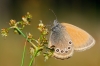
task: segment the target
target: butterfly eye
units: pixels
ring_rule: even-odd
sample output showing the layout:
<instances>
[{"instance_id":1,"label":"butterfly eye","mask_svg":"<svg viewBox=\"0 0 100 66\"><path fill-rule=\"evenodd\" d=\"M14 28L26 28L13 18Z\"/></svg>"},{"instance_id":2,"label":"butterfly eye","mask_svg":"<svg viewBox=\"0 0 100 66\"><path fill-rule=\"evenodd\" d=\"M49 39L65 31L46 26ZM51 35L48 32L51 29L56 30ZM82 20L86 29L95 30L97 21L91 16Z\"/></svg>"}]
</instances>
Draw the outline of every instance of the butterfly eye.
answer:
<instances>
[{"instance_id":1,"label":"butterfly eye","mask_svg":"<svg viewBox=\"0 0 100 66\"><path fill-rule=\"evenodd\" d=\"M72 41L70 41L67 43L71 45L72 43Z\"/></svg>"}]
</instances>

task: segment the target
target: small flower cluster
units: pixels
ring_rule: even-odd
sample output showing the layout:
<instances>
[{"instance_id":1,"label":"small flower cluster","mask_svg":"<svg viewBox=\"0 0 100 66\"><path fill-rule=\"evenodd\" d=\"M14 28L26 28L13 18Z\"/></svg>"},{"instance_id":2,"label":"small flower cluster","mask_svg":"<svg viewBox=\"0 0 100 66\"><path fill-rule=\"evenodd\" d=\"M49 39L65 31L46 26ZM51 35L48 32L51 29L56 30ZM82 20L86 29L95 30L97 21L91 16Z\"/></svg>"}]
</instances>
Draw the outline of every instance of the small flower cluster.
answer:
<instances>
[{"instance_id":1,"label":"small flower cluster","mask_svg":"<svg viewBox=\"0 0 100 66\"><path fill-rule=\"evenodd\" d=\"M46 51L45 51L43 55L45 58L45 60L48 60L51 56L52 58L53 52L54 50L49 48L46 46L44 45L47 44L48 44L48 39L47 41L46 34L47 36L49 32L45 25L43 24L41 20L40 21L40 22L38 26L38 28L42 35L41 36L38 40L38 41L42 43L39 43L43 45L41 46L44 46Z\"/></svg>"},{"instance_id":2,"label":"small flower cluster","mask_svg":"<svg viewBox=\"0 0 100 66\"><path fill-rule=\"evenodd\" d=\"M8 35L8 29L3 28L2 30L1 28L1 35L5 37L9 36Z\"/></svg>"},{"instance_id":3,"label":"small flower cluster","mask_svg":"<svg viewBox=\"0 0 100 66\"><path fill-rule=\"evenodd\" d=\"M30 20L32 17L30 13L28 11L27 15L26 15L22 17L22 21L16 22L16 20L11 19L9 23L10 27L6 29L2 28L4 29L1 29L1 35L7 37L8 35L8 33L10 29L14 29L14 32L20 35L21 35L26 38L27 42L28 42L33 46L31 47L30 48L30 52L31 56L35 56L35 57L40 55L43 50L46 50L43 55L44 55L44 56L46 60L52 56L53 52L52 50L47 47L48 42L47 37L47 36L49 32L47 28L42 22L41 19L39 25L38 24L38 29L41 33L40 37L36 40L34 39L32 34L30 33L27 34L29 35L25 35L22 31L22 28L23 30L25 26L30 25ZM34 41L38 44L33 44L35 43L32 41Z\"/></svg>"},{"instance_id":4,"label":"small flower cluster","mask_svg":"<svg viewBox=\"0 0 100 66\"><path fill-rule=\"evenodd\" d=\"M41 36L39 37L38 42L41 42L38 44L41 44L41 46L48 43L47 40L46 35L48 35L48 30L44 24L43 24L41 20L38 26L39 31L41 32Z\"/></svg>"},{"instance_id":5,"label":"small flower cluster","mask_svg":"<svg viewBox=\"0 0 100 66\"><path fill-rule=\"evenodd\" d=\"M32 17L28 11L27 14L28 15L23 16L22 19L23 20L22 23L23 27L27 26L25 25L30 25L30 20Z\"/></svg>"},{"instance_id":6,"label":"small flower cluster","mask_svg":"<svg viewBox=\"0 0 100 66\"><path fill-rule=\"evenodd\" d=\"M16 21L12 19L11 19L9 23L10 26L16 26Z\"/></svg>"},{"instance_id":7,"label":"small flower cluster","mask_svg":"<svg viewBox=\"0 0 100 66\"><path fill-rule=\"evenodd\" d=\"M32 17L29 12L26 13L28 14L22 17L22 21L16 22L16 20L11 19L9 23L10 27L6 29L5 28L1 29L1 35L5 37L9 36L8 35L9 30L13 28L15 33L20 34L20 32L16 29L18 28L19 29L23 29L26 25L30 25L30 20ZM17 26L19 25L23 26L21 27Z\"/></svg>"},{"instance_id":8,"label":"small flower cluster","mask_svg":"<svg viewBox=\"0 0 100 66\"><path fill-rule=\"evenodd\" d=\"M40 22L38 26L39 31L44 35L47 35L48 34L48 30L44 24L43 24L41 20L40 21Z\"/></svg>"},{"instance_id":9,"label":"small flower cluster","mask_svg":"<svg viewBox=\"0 0 100 66\"><path fill-rule=\"evenodd\" d=\"M45 60L49 59L52 55L53 54L53 50L48 48L47 45L48 43L47 36L49 32L45 25L43 24L41 20L40 21L40 22L38 26L38 30L42 33L41 34L37 41L38 45L37 47L40 48L37 54L38 57L44 49L45 50L43 54L43 55L45 58ZM35 50L33 47L30 47L30 51L31 55L33 55ZM36 40L35 39L35 41L36 41Z\"/></svg>"}]
</instances>

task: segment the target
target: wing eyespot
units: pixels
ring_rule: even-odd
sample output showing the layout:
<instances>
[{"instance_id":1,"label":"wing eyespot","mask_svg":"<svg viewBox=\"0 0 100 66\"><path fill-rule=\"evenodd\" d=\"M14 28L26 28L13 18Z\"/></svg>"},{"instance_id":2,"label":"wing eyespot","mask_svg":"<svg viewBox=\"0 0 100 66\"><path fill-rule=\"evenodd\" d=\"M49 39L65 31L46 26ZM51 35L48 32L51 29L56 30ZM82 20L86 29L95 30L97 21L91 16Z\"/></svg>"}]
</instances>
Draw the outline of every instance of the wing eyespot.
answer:
<instances>
[{"instance_id":1,"label":"wing eyespot","mask_svg":"<svg viewBox=\"0 0 100 66\"><path fill-rule=\"evenodd\" d=\"M56 47L55 52L59 53L61 51L59 50L61 49L57 48Z\"/></svg>"},{"instance_id":2,"label":"wing eyespot","mask_svg":"<svg viewBox=\"0 0 100 66\"><path fill-rule=\"evenodd\" d=\"M61 53L64 53L64 50L61 50Z\"/></svg>"},{"instance_id":3,"label":"wing eyespot","mask_svg":"<svg viewBox=\"0 0 100 66\"><path fill-rule=\"evenodd\" d=\"M65 49L65 53L68 53L67 49L66 51Z\"/></svg>"},{"instance_id":4,"label":"wing eyespot","mask_svg":"<svg viewBox=\"0 0 100 66\"><path fill-rule=\"evenodd\" d=\"M71 50L71 47L69 46L66 48L69 50Z\"/></svg>"},{"instance_id":5,"label":"wing eyespot","mask_svg":"<svg viewBox=\"0 0 100 66\"><path fill-rule=\"evenodd\" d=\"M69 41L68 44L71 45L72 43L72 41Z\"/></svg>"}]
</instances>

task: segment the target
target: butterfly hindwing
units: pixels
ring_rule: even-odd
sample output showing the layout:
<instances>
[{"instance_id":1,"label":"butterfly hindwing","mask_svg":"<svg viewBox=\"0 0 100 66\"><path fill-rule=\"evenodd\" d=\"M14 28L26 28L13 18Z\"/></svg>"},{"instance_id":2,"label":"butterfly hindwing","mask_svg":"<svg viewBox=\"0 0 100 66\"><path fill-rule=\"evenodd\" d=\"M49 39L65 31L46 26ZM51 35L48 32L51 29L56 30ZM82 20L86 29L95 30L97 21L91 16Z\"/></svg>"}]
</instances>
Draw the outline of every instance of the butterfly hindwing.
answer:
<instances>
[{"instance_id":1,"label":"butterfly hindwing","mask_svg":"<svg viewBox=\"0 0 100 66\"><path fill-rule=\"evenodd\" d=\"M69 35L68 34L66 30L63 26L63 24L62 26L59 22L59 24L53 27L51 32L50 35L48 47L51 48L53 46L54 47L54 51L53 55L57 58L61 59L70 58L68 57L72 56L73 52L73 45ZM70 43L70 44L69 45L69 43Z\"/></svg>"}]
</instances>

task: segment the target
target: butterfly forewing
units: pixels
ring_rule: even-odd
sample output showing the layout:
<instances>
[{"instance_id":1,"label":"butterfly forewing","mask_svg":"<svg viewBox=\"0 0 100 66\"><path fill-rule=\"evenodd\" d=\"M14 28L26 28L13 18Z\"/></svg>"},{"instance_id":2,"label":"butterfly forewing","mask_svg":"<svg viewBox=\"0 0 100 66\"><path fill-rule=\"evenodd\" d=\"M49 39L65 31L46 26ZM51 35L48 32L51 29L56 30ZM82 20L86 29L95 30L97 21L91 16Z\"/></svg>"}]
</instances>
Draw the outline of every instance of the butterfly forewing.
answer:
<instances>
[{"instance_id":1,"label":"butterfly forewing","mask_svg":"<svg viewBox=\"0 0 100 66\"><path fill-rule=\"evenodd\" d=\"M65 25L66 30L70 36L72 40L74 47L75 50L81 51L91 48L95 43L95 41L93 37L85 31L73 25L66 23L61 23L64 27Z\"/></svg>"}]
</instances>

